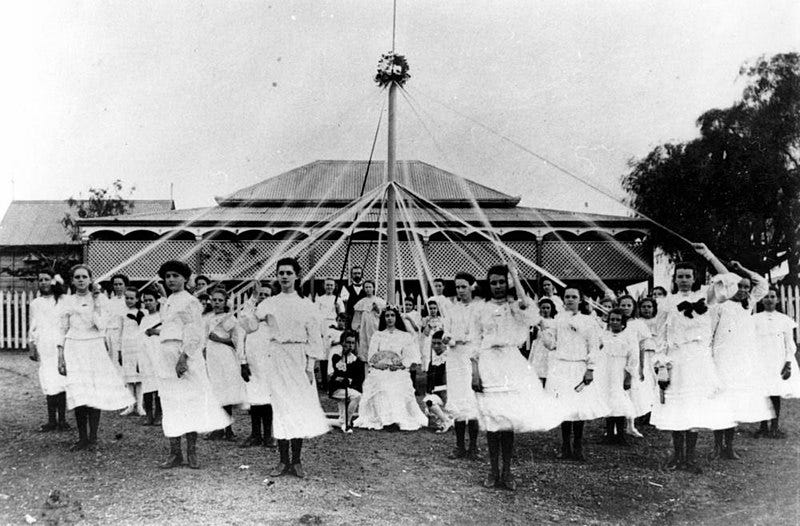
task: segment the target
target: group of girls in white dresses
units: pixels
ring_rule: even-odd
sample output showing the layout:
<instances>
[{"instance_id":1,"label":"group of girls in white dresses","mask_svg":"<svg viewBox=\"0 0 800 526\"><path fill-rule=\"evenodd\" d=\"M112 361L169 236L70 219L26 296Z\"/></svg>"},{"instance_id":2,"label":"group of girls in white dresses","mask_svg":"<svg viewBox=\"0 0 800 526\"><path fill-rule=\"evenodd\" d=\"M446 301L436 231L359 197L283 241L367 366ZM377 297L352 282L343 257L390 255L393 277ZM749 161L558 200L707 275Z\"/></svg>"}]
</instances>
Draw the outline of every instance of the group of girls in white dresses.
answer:
<instances>
[{"instance_id":1,"label":"group of girls in white dresses","mask_svg":"<svg viewBox=\"0 0 800 526\"><path fill-rule=\"evenodd\" d=\"M517 487L511 469L515 433L562 429L560 459L584 461L583 435L585 421L606 418L606 443L625 443L625 433L638 434L632 419L649 414L654 427L672 432L674 453L667 466L699 473L696 454L697 430L714 430L716 456L737 459L733 444L736 423L761 422L758 436L782 437L778 422L781 398L800 396L800 376L794 356L793 321L776 311L777 297L762 278L733 262L732 274L701 244L695 248L718 270L709 287L700 291L695 267L679 262L674 275L675 293L661 299L622 297L604 313L604 321L580 311L584 299L578 288L565 288L563 301L549 281L538 300L527 297L514 268L495 266L487 271L488 300L474 299L475 277L461 272L455 277L456 301L432 295L427 318L414 317L413 301L403 313L374 296L374 284L364 282L366 297L356 304L353 330L338 331L340 350L328 357L322 338L326 324L319 308L296 292L301 267L291 257L277 263L277 291L260 283L238 312L229 312L227 291L217 287L209 292L210 311L204 316L200 302L185 289L192 272L184 262L168 261L158 271L168 292L165 298L149 289L140 295L121 278L123 307L114 307L92 282L91 269L79 264L69 273L74 294L63 295L52 273L39 275L40 296L31 305L31 356L39 360L41 385L48 402L48 421L43 430L67 429L64 412L75 408L79 439L72 449L84 449L96 442L101 410L143 411L150 425L160 421L171 448L164 469L184 464L181 437L185 437L187 465L197 469L197 433L211 433L210 438L232 438L232 407L250 408L252 431L242 446L271 445L276 438L280 459L270 474L306 476L301 457L303 440L326 433L330 427L321 407L313 376L316 361L331 359L329 395L338 402L342 430L359 428L416 430L428 424L415 395L412 371L426 363L419 339L436 337L446 373L446 415L455 422L456 447L449 458L478 458L478 428L486 431L490 469L485 486L512 489ZM531 354L527 361L518 348L531 339ZM754 304L763 298L764 312L753 315Z\"/></svg>"}]
</instances>

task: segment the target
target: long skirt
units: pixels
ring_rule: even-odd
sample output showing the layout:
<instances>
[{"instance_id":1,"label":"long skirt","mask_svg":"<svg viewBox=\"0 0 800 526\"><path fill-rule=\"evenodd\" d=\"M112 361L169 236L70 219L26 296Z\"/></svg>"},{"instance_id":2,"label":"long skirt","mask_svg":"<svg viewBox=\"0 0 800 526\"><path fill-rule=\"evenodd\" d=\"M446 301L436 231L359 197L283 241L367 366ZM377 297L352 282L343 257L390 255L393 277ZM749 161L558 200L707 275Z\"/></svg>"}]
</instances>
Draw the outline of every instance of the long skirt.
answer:
<instances>
[{"instance_id":1,"label":"long skirt","mask_svg":"<svg viewBox=\"0 0 800 526\"><path fill-rule=\"evenodd\" d=\"M67 338L64 344L64 358L67 371L66 380L67 407L70 410L81 405L103 410L119 410L136 402L127 388L119 369L112 362L107 351L104 337L100 336L94 339L84 340L79 340Z\"/></svg>"},{"instance_id":2,"label":"long skirt","mask_svg":"<svg viewBox=\"0 0 800 526\"><path fill-rule=\"evenodd\" d=\"M157 352L160 345L160 342L157 337L146 337L143 350L140 354L139 359L139 367L142 390L143 394L158 391L158 377L155 366L151 357L154 352Z\"/></svg>"},{"instance_id":3,"label":"long skirt","mask_svg":"<svg viewBox=\"0 0 800 526\"><path fill-rule=\"evenodd\" d=\"M417 402L410 376L407 370L392 371L372 368L364 381L362 395L359 405L358 417L354 422L355 427L370 429L382 429L383 427L396 424L401 430L412 431L427 425L428 420L420 408Z\"/></svg>"},{"instance_id":4,"label":"long skirt","mask_svg":"<svg viewBox=\"0 0 800 526\"><path fill-rule=\"evenodd\" d=\"M800 372L797 361L793 356L790 362L790 377L786 380L782 380L781 373L784 363L784 357L780 357L776 360L765 360L762 375L762 382L765 387L766 394L770 396L778 396L784 398L800 398Z\"/></svg>"},{"instance_id":5,"label":"long skirt","mask_svg":"<svg viewBox=\"0 0 800 526\"><path fill-rule=\"evenodd\" d=\"M158 389L162 407L162 424L164 435L168 437L176 437L192 432L205 433L229 426L231 421L214 394L206 370L206 365L201 353L187 357L187 371L180 378L176 374L164 374L169 371L159 370ZM175 364L181 353L181 342L177 341L162 342L160 350L165 361Z\"/></svg>"},{"instance_id":6,"label":"long skirt","mask_svg":"<svg viewBox=\"0 0 800 526\"><path fill-rule=\"evenodd\" d=\"M774 410L762 381L762 377L753 346L746 344L739 346L722 346L715 350L714 362L716 366L722 389L720 396L727 402L736 422L744 423L757 422L774 418Z\"/></svg>"},{"instance_id":7,"label":"long skirt","mask_svg":"<svg viewBox=\"0 0 800 526\"><path fill-rule=\"evenodd\" d=\"M245 383L247 402L251 405L265 405L271 403L271 397L268 376L269 365L268 348L270 343L269 338L261 328L255 332L247 335L246 342L246 351L247 359L251 374L249 381Z\"/></svg>"},{"instance_id":8,"label":"long skirt","mask_svg":"<svg viewBox=\"0 0 800 526\"><path fill-rule=\"evenodd\" d=\"M144 352L144 343L139 333L135 333L128 335L123 334L121 338L120 346L122 358L122 363L121 367L126 383L136 383L141 382L140 365L140 360Z\"/></svg>"},{"instance_id":9,"label":"long skirt","mask_svg":"<svg viewBox=\"0 0 800 526\"><path fill-rule=\"evenodd\" d=\"M591 420L608 416L612 410L607 404L602 382L594 381L587 386L578 387L582 382L587 369L586 361L568 361L555 358L550 361L546 386L546 391L564 404L568 409L568 414L563 420L570 421L578 421ZM604 367L601 363L599 368Z\"/></svg>"},{"instance_id":10,"label":"long skirt","mask_svg":"<svg viewBox=\"0 0 800 526\"><path fill-rule=\"evenodd\" d=\"M273 434L276 439L309 438L321 435L329 431L330 427L320 404L315 386L310 380L306 372L306 358L307 343L279 343L271 340L267 349L267 385L269 385L273 410Z\"/></svg>"},{"instance_id":11,"label":"long skirt","mask_svg":"<svg viewBox=\"0 0 800 526\"><path fill-rule=\"evenodd\" d=\"M480 349L478 356L478 370L484 392L476 393L480 427L491 432L508 430L518 432L534 432L551 430L561 424L568 416L568 409L563 403L544 391L537 374L515 346Z\"/></svg>"},{"instance_id":12,"label":"long skirt","mask_svg":"<svg viewBox=\"0 0 800 526\"><path fill-rule=\"evenodd\" d=\"M59 334L55 331L43 331L40 336L38 342L37 349L39 356L39 361L38 374L41 388L44 394L48 396L63 393L66 389L66 378L58 373L58 353L57 346L59 343Z\"/></svg>"},{"instance_id":13,"label":"long skirt","mask_svg":"<svg viewBox=\"0 0 800 526\"><path fill-rule=\"evenodd\" d=\"M469 346L459 344L448 350L446 364L447 400L445 409L456 421L466 421L478 418L478 412L476 396L471 386L472 368L470 357L472 350Z\"/></svg>"},{"instance_id":14,"label":"long skirt","mask_svg":"<svg viewBox=\"0 0 800 526\"><path fill-rule=\"evenodd\" d=\"M632 417L637 416L634 405L630 395L630 391L625 391L624 386L625 367L626 359L624 356L606 356L603 365L595 373L594 377L596 382L598 382L598 387L602 387L603 395L609 408L609 417ZM638 376L637 370L632 376ZM630 382L633 383L634 379L633 377ZM638 381L638 377L634 380Z\"/></svg>"},{"instance_id":15,"label":"long skirt","mask_svg":"<svg viewBox=\"0 0 800 526\"><path fill-rule=\"evenodd\" d=\"M221 405L225 406L232 405L247 405L246 400L245 382L241 376L241 367L236 357L234 347L217 342L208 341L206 347L206 366L215 396Z\"/></svg>"},{"instance_id":16,"label":"long skirt","mask_svg":"<svg viewBox=\"0 0 800 526\"><path fill-rule=\"evenodd\" d=\"M644 379L641 380L637 371L633 376L631 384L630 395L634 408L636 417L642 416L652 411L653 406L659 398L658 388L652 361L653 352L647 350L644 354L642 369Z\"/></svg>"},{"instance_id":17,"label":"long skirt","mask_svg":"<svg viewBox=\"0 0 800 526\"><path fill-rule=\"evenodd\" d=\"M671 353L672 363L670 378L670 384L664 392L665 403L655 403L650 422L659 429L672 431L707 430L720 430L736 426L732 410L721 396L721 386L711 354L710 350L697 342L691 342Z\"/></svg>"}]
</instances>

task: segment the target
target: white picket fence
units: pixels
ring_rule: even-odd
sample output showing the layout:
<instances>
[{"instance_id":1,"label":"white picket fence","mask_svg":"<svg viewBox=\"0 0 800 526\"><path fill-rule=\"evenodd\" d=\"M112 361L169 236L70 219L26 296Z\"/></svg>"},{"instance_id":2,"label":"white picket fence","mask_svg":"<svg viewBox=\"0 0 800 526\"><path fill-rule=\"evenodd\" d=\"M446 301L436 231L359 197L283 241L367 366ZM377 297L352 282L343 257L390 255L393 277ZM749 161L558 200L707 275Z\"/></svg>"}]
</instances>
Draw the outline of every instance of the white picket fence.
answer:
<instances>
[{"instance_id":1,"label":"white picket fence","mask_svg":"<svg viewBox=\"0 0 800 526\"><path fill-rule=\"evenodd\" d=\"M0 309L2 313L0 320L0 349L24 349L27 345L29 322L29 309L30 303L35 297L35 293L30 291L0 291ZM800 325L800 286L779 286L780 310L792 318ZM247 286L232 296L235 310L249 296L251 287ZM795 330L795 341L800 345L800 331ZM416 303L420 303L419 298Z\"/></svg>"}]
</instances>

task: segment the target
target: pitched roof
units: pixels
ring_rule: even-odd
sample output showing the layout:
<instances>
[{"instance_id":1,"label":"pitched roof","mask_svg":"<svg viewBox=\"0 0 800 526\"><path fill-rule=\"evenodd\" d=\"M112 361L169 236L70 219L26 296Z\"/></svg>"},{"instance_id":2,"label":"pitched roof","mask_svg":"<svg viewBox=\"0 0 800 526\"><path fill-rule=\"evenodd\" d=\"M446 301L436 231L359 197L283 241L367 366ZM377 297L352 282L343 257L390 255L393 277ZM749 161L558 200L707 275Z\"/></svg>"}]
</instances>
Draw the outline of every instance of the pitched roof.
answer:
<instances>
[{"instance_id":1,"label":"pitched roof","mask_svg":"<svg viewBox=\"0 0 800 526\"><path fill-rule=\"evenodd\" d=\"M16 200L11 202L0 224L0 246L30 246L80 244L72 240L60 222L71 209L67 200ZM175 206L173 200L131 200L132 205L131 212L150 213L174 210Z\"/></svg>"},{"instance_id":2,"label":"pitched roof","mask_svg":"<svg viewBox=\"0 0 800 526\"><path fill-rule=\"evenodd\" d=\"M332 204L348 204L360 196L368 161L348 160L318 160L237 191L225 197L218 197L217 202L223 206L257 205L264 206L304 206L310 204L317 205L322 202ZM432 201L440 204L463 203L469 191L482 206L514 206L519 203L521 197L513 197L470 180L459 177L447 171L418 160L397 161L396 177L398 181ZM369 168L369 173L364 191L368 192L386 180L387 163L383 161L373 161Z\"/></svg>"}]
</instances>

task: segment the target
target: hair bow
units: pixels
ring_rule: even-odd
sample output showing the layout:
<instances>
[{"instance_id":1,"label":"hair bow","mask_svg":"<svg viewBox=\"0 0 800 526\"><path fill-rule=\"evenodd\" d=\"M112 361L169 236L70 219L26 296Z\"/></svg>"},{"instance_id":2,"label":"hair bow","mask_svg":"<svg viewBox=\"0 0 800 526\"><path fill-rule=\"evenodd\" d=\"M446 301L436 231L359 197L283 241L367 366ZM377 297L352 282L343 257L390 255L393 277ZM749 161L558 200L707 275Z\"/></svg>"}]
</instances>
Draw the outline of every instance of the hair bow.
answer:
<instances>
[{"instance_id":1,"label":"hair bow","mask_svg":"<svg viewBox=\"0 0 800 526\"><path fill-rule=\"evenodd\" d=\"M683 301L677 305L677 309L681 312L688 318L693 318L693 312L701 315L707 312L708 308L705 302L705 299L701 299L695 302Z\"/></svg>"}]
</instances>

